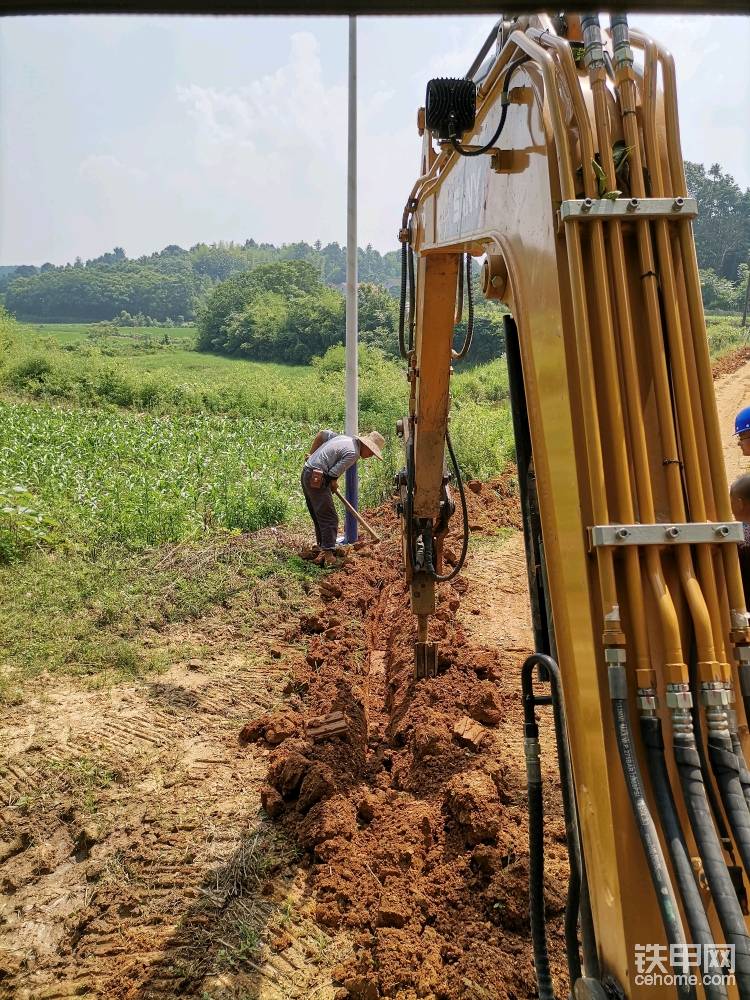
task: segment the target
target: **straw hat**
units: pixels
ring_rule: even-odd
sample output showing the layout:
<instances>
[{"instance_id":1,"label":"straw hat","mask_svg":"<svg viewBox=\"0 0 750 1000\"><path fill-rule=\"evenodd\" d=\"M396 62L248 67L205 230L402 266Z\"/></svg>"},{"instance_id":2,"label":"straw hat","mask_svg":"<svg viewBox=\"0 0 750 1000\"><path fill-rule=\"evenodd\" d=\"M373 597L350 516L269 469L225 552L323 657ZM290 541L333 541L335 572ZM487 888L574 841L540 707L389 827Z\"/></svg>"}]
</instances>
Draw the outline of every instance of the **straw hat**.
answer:
<instances>
[{"instance_id":1,"label":"straw hat","mask_svg":"<svg viewBox=\"0 0 750 1000\"><path fill-rule=\"evenodd\" d=\"M383 459L382 450L385 444L385 439L378 431L371 431L370 433L362 435L356 435L355 439L373 453L376 458L382 461Z\"/></svg>"}]
</instances>

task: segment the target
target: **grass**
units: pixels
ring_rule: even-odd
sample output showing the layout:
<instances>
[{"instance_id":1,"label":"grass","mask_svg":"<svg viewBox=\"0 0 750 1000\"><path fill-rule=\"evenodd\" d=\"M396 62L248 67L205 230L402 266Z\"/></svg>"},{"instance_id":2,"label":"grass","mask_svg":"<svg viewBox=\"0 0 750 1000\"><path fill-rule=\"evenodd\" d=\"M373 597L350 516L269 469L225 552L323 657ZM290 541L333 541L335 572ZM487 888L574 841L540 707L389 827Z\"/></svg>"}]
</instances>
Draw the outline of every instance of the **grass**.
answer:
<instances>
[{"instance_id":1,"label":"grass","mask_svg":"<svg viewBox=\"0 0 750 1000\"><path fill-rule=\"evenodd\" d=\"M131 330L94 340L117 341L119 356L105 356L82 327L52 327L49 335L40 327L18 326L0 369L0 467L0 481L10 493L0 503L0 559L22 554L37 541L86 539L88 547L112 540L135 548L209 536L216 530L252 531L305 513L297 478L310 441L321 426L343 426L343 350L335 349L312 367L284 367L200 355L173 344L143 347L143 331ZM467 476L486 476L504 464L510 453L510 420L506 404L507 374L503 360L455 377L453 437ZM394 475L402 463L401 448L391 430L406 408L406 385L400 367L373 351L363 351L361 370L361 427L379 427L389 439L384 463L368 462L361 464L361 501L368 506L389 495Z\"/></svg>"},{"instance_id":2,"label":"grass","mask_svg":"<svg viewBox=\"0 0 750 1000\"><path fill-rule=\"evenodd\" d=\"M307 593L322 571L293 555L278 536L268 532L252 537L221 536L136 552L111 542L96 550L36 550L24 561L0 568L0 701L12 704L23 701L25 683L42 673L65 674L89 686L100 686L147 675L191 654L182 644L174 651L160 634L170 624L198 619L216 607L231 602L237 606L236 641L247 642L262 619L267 626L275 614L286 614L307 606ZM281 608L279 592L286 594Z\"/></svg>"},{"instance_id":3,"label":"grass","mask_svg":"<svg viewBox=\"0 0 750 1000\"><path fill-rule=\"evenodd\" d=\"M193 352L193 329L106 329L77 325L17 325L0 314L0 699L19 701L25 680L46 670L104 683L162 668L164 654L143 642L144 633L167 622L200 616L235 593L249 591L277 575L301 587L310 569L298 559L246 545L237 535L306 516L297 477L310 441L320 426L343 426L343 349L334 349L310 367L292 367L216 357ZM454 375L451 432L466 477L488 478L513 458L506 364L502 359ZM401 367L373 351L363 350L360 369L361 427L378 427L388 438L385 463L361 463L361 498L365 506L389 496L393 475L402 465L401 447L391 429L407 407L407 388ZM712 355L719 356L745 340L737 317L708 317L708 332Z\"/></svg>"},{"instance_id":4,"label":"grass","mask_svg":"<svg viewBox=\"0 0 750 1000\"><path fill-rule=\"evenodd\" d=\"M64 795L71 796L76 809L91 816L97 813L102 792L120 780L120 774L107 763L91 756L76 756L61 758L50 758L40 763L34 788L23 794L13 803L16 808L26 811L33 809L55 808Z\"/></svg>"},{"instance_id":5,"label":"grass","mask_svg":"<svg viewBox=\"0 0 750 1000\"><path fill-rule=\"evenodd\" d=\"M737 315L707 315L706 320L706 325L709 348L712 359L717 359L741 346L747 346L750 335L750 327L741 328L741 317Z\"/></svg>"}]
</instances>

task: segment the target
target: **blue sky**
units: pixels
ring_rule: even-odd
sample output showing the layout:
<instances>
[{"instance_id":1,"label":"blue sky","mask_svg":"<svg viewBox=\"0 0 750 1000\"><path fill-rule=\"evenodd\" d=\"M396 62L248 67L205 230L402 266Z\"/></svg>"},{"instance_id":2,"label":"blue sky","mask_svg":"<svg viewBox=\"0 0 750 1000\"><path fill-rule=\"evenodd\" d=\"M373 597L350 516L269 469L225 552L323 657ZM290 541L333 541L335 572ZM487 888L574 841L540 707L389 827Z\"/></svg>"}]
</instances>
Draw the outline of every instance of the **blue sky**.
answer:
<instances>
[{"instance_id":1,"label":"blue sky","mask_svg":"<svg viewBox=\"0 0 750 1000\"><path fill-rule=\"evenodd\" d=\"M0 264L57 262L94 256L119 244L132 256L175 243L185 246L201 241L254 239L278 243L301 239L343 242L345 230L346 94L347 22L340 18L288 18L45 17L0 19ZM414 120L429 76L463 74L494 21L491 17L413 18L359 18L359 243L393 250L403 202L415 176L420 151ZM671 47L677 61L684 153L691 160L723 163L743 187L750 186L750 138L745 110L750 92L750 18L635 16L631 19Z\"/></svg>"}]
</instances>

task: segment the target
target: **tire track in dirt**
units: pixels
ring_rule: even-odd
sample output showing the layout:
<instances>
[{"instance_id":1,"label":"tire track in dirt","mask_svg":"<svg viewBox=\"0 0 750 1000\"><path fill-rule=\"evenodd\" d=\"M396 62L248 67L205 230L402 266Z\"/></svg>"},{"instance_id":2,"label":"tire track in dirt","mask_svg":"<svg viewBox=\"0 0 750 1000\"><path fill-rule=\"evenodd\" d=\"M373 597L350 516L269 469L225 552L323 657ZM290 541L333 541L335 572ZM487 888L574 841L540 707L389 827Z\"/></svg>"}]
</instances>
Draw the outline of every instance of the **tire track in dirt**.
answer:
<instances>
[{"instance_id":1,"label":"tire track in dirt","mask_svg":"<svg viewBox=\"0 0 750 1000\"><path fill-rule=\"evenodd\" d=\"M273 592L261 626L247 642L247 605L218 609L191 626L168 626L162 639L173 648L203 649L202 657L179 661L164 674L100 691L81 690L63 678L42 682L24 705L7 711L0 741L0 889L0 996L25 1000L63 998L82 995L123 1000L193 996L262 998L332 996L328 967L351 949L345 940L320 930L312 918L305 876L298 871L296 849L262 816L259 793L268 752L249 754L236 746L237 721L283 703L291 661L302 654L285 640L289 616L310 603L304 594L283 605ZM247 599L254 609L261 600L256 590Z\"/></svg>"}]
</instances>

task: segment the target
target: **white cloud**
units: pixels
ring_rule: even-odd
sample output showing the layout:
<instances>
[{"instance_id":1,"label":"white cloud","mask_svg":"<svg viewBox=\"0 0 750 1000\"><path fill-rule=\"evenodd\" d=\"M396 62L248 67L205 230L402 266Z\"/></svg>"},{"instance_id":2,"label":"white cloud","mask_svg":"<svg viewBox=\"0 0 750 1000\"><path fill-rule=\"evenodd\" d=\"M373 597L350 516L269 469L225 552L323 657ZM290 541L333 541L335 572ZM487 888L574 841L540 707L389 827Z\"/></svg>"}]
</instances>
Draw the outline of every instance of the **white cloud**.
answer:
<instances>
[{"instance_id":1,"label":"white cloud","mask_svg":"<svg viewBox=\"0 0 750 1000\"><path fill-rule=\"evenodd\" d=\"M253 215L245 228L248 233L277 232L276 239L316 238L333 239L342 232L345 156L346 90L340 85L325 85L317 39L312 34L304 32L292 34L288 59L281 67L244 87L222 90L194 85L178 87L177 96L192 122L196 164L210 171L220 196L236 202L239 216ZM252 202L252 212L247 212L248 202Z\"/></svg>"},{"instance_id":2,"label":"white cloud","mask_svg":"<svg viewBox=\"0 0 750 1000\"><path fill-rule=\"evenodd\" d=\"M147 172L138 167L124 164L115 156L108 154L93 154L86 157L79 165L79 175L86 181L94 181L109 189L116 190L118 186L126 183L141 182L147 178Z\"/></svg>"},{"instance_id":3,"label":"white cloud","mask_svg":"<svg viewBox=\"0 0 750 1000\"><path fill-rule=\"evenodd\" d=\"M0 105L0 255L11 263L91 257L119 243L135 255L175 242L187 247L198 240L344 241L346 228L346 26L343 18L291 22L284 19L160 19L159 57L144 57L142 74L132 74L133 40L144 25L138 18L123 17L115 22L98 20L7 19L0 26L2 101ZM421 144L415 117L429 77L464 74L492 26L492 18L361 18L359 32L359 243L395 250L402 207L418 171ZM683 148L688 159L721 163L743 187L750 184L750 131L743 129L742 112L750 87L750 65L742 56L750 43L750 18L633 16L632 21L672 48L677 66ZM24 52L38 52L33 78L28 78Z\"/></svg>"}]
</instances>

